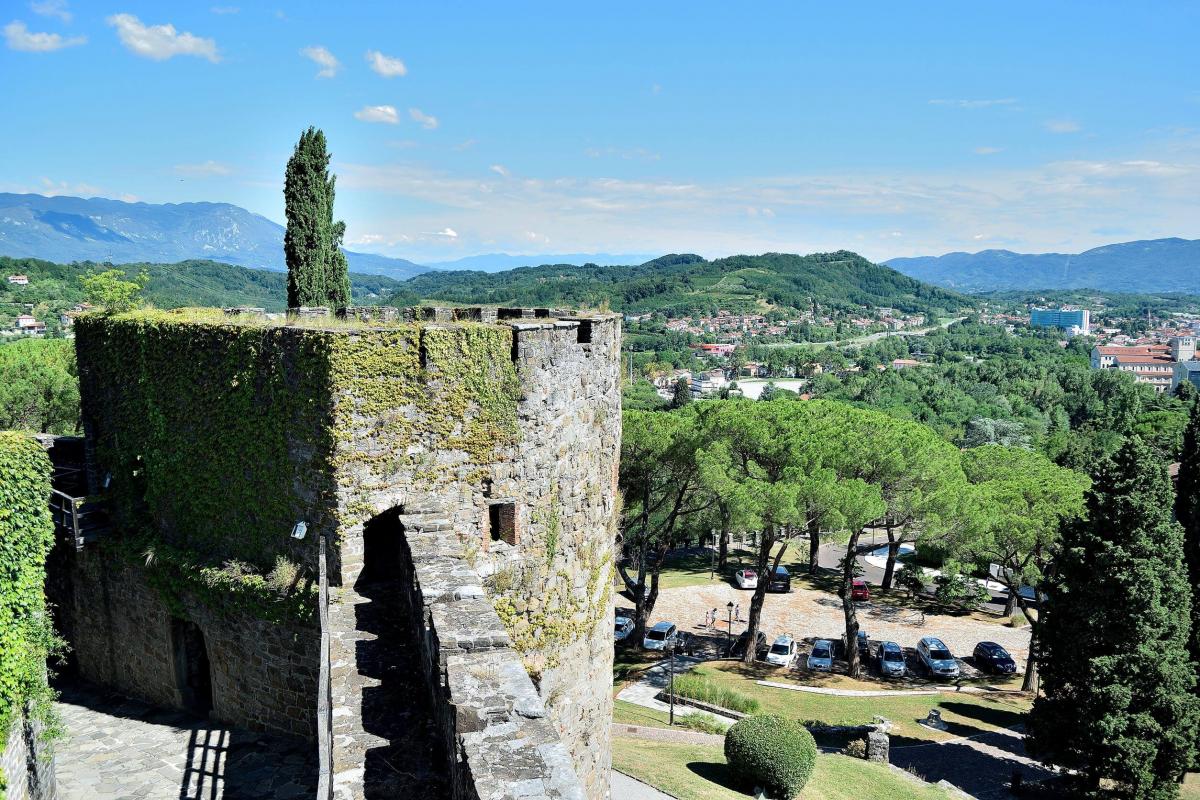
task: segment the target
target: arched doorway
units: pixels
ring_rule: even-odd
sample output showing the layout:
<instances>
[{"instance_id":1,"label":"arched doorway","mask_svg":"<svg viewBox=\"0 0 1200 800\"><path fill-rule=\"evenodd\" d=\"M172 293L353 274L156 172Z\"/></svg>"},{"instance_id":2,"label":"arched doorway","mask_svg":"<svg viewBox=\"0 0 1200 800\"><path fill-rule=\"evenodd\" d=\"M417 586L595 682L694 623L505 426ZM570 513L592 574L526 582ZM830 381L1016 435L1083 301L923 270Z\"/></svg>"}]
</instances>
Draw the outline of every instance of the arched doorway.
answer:
<instances>
[{"instance_id":1,"label":"arched doorway","mask_svg":"<svg viewBox=\"0 0 1200 800\"><path fill-rule=\"evenodd\" d=\"M206 644L202 631L195 622L174 618L172 622L172 637L177 685L184 709L202 717L207 717L213 708L213 696L210 665Z\"/></svg>"}]
</instances>

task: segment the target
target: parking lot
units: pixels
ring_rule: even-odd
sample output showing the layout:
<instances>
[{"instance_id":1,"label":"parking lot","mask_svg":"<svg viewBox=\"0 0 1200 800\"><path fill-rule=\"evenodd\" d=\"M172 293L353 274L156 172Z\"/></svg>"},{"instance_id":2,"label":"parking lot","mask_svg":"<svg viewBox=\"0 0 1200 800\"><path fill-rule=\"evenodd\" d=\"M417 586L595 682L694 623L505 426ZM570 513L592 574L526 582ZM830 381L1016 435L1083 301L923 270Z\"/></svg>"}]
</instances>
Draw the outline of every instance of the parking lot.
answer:
<instances>
[{"instance_id":1,"label":"parking lot","mask_svg":"<svg viewBox=\"0 0 1200 800\"><path fill-rule=\"evenodd\" d=\"M939 637L959 659L970 656L978 641L993 641L1005 646L1022 670L1029 646L1029 631L963 616L924 613L920 610L866 601L857 604L860 628L867 632L872 642L896 641L909 653L909 667L915 667L910 651L923 636ZM661 591L650 623L666 620L676 623L681 631L719 638L726 634L729 602L740 604L743 622L733 622L733 636L745 631L752 591L739 589L727 582L715 581L708 585L678 587ZM800 639L826 638L838 643L844 630L844 617L840 599L833 595L794 583L792 591L786 594L767 594L763 608L761 628L770 643L776 636L786 633ZM704 627L705 613L718 608L718 622L714 630ZM970 675L969 667L963 673Z\"/></svg>"}]
</instances>

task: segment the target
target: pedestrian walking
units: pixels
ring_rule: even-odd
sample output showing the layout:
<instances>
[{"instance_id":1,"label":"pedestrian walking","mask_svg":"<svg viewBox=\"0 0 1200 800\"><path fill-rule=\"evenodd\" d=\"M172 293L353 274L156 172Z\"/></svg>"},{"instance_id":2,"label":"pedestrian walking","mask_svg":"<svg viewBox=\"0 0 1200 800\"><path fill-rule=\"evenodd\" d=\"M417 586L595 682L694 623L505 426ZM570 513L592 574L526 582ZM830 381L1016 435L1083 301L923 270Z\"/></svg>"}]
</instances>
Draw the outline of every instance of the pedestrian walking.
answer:
<instances>
[{"instance_id":1,"label":"pedestrian walking","mask_svg":"<svg viewBox=\"0 0 1200 800\"><path fill-rule=\"evenodd\" d=\"M740 603L735 605L735 621L741 622L740 609Z\"/></svg>"},{"instance_id":2,"label":"pedestrian walking","mask_svg":"<svg viewBox=\"0 0 1200 800\"><path fill-rule=\"evenodd\" d=\"M714 607L711 612L713 621L713 628L715 629L718 617L718 613L717 608Z\"/></svg>"}]
</instances>

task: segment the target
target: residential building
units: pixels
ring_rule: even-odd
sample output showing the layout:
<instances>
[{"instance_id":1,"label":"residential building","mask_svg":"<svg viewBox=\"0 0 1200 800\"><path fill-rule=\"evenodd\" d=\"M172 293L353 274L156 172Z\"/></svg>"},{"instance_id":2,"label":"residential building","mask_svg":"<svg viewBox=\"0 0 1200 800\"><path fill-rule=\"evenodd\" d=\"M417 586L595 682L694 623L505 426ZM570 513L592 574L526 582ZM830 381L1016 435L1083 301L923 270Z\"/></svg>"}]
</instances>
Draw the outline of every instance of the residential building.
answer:
<instances>
[{"instance_id":1,"label":"residential building","mask_svg":"<svg viewBox=\"0 0 1200 800\"><path fill-rule=\"evenodd\" d=\"M1030 314L1030 326L1038 328L1059 328L1074 334L1088 335L1090 327L1090 312L1086 309L1031 309Z\"/></svg>"},{"instance_id":2,"label":"residential building","mask_svg":"<svg viewBox=\"0 0 1200 800\"><path fill-rule=\"evenodd\" d=\"M23 314L17 317L12 328L12 335L42 336L46 333L47 327L44 322L39 321L31 315Z\"/></svg>"},{"instance_id":3,"label":"residential building","mask_svg":"<svg viewBox=\"0 0 1200 800\"><path fill-rule=\"evenodd\" d=\"M724 370L712 370L694 374L691 383L691 390L693 398L709 396L717 393L728 385Z\"/></svg>"},{"instance_id":4,"label":"residential building","mask_svg":"<svg viewBox=\"0 0 1200 800\"><path fill-rule=\"evenodd\" d=\"M906 369L918 366L922 363L914 359L900 358L892 360L891 365L892 369L897 370Z\"/></svg>"},{"instance_id":5,"label":"residential building","mask_svg":"<svg viewBox=\"0 0 1200 800\"><path fill-rule=\"evenodd\" d=\"M28 285L29 281L28 276L21 274L23 275L11 275L7 276L8 283L16 285Z\"/></svg>"},{"instance_id":6,"label":"residential building","mask_svg":"<svg viewBox=\"0 0 1200 800\"><path fill-rule=\"evenodd\" d=\"M1193 337L1173 337L1167 344L1158 343L1127 346L1106 345L1094 347L1091 356L1091 366L1096 369L1115 369L1132 374L1137 382L1150 384L1159 392L1171 391L1182 380L1189 379L1189 365L1195 363L1195 341Z\"/></svg>"}]
</instances>

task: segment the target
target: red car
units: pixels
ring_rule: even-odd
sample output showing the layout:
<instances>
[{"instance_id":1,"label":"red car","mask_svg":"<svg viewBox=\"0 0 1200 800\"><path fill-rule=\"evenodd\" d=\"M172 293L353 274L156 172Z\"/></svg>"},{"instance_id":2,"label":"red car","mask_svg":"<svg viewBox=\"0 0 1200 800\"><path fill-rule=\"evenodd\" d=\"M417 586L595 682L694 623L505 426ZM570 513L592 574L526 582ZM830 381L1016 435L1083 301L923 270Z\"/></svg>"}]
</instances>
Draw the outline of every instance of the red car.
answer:
<instances>
[{"instance_id":1,"label":"red car","mask_svg":"<svg viewBox=\"0 0 1200 800\"><path fill-rule=\"evenodd\" d=\"M857 601L869 601L871 598L869 587L865 580L857 579L852 582L852 600Z\"/></svg>"}]
</instances>

